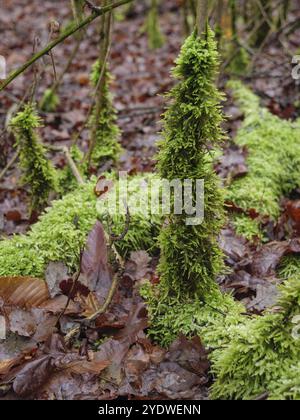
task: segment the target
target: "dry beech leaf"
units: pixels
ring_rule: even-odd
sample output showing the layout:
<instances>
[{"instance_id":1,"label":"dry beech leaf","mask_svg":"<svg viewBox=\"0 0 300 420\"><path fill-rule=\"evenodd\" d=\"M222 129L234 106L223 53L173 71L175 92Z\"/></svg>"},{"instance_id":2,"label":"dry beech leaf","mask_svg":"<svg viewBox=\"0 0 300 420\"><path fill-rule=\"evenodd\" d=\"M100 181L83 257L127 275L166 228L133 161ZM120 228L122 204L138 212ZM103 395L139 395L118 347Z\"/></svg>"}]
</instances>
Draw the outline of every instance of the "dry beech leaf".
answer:
<instances>
[{"instance_id":1,"label":"dry beech leaf","mask_svg":"<svg viewBox=\"0 0 300 420\"><path fill-rule=\"evenodd\" d=\"M77 362L72 365L71 365L69 369L74 373L81 374L89 373L98 375L99 374L110 365L110 361L99 361L96 360L92 361L81 361Z\"/></svg>"},{"instance_id":2,"label":"dry beech leaf","mask_svg":"<svg viewBox=\"0 0 300 420\"><path fill-rule=\"evenodd\" d=\"M4 302L5 305L11 305L20 307L25 308L30 308L39 306L50 298L49 292L46 284L43 280L35 278L27 277L0 277L0 297Z\"/></svg>"}]
</instances>

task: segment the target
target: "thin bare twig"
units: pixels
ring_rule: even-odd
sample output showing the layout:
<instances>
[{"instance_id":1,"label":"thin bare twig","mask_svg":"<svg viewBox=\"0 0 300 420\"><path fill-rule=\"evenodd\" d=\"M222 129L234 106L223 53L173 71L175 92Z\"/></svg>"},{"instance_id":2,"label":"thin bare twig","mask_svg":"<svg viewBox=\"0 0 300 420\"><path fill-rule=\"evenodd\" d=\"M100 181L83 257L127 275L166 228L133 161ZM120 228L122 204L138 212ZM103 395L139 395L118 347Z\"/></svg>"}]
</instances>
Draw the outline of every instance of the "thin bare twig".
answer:
<instances>
[{"instance_id":1,"label":"thin bare twig","mask_svg":"<svg viewBox=\"0 0 300 420\"><path fill-rule=\"evenodd\" d=\"M12 73L4 82L0 84L0 92L6 87L26 70L30 67L38 60L48 53L54 48L65 40L69 37L90 24L96 19L100 16L120 6L124 5L133 1L134 0L120 0L99 10L95 9L92 14L80 22L78 25L71 27L50 43L44 48L36 54L24 64Z\"/></svg>"},{"instance_id":2,"label":"thin bare twig","mask_svg":"<svg viewBox=\"0 0 300 420\"><path fill-rule=\"evenodd\" d=\"M7 164L5 168L4 168L0 174L0 182L4 176L7 172L12 166L16 161L18 157L20 152L18 148L17 150L13 156Z\"/></svg>"}]
</instances>

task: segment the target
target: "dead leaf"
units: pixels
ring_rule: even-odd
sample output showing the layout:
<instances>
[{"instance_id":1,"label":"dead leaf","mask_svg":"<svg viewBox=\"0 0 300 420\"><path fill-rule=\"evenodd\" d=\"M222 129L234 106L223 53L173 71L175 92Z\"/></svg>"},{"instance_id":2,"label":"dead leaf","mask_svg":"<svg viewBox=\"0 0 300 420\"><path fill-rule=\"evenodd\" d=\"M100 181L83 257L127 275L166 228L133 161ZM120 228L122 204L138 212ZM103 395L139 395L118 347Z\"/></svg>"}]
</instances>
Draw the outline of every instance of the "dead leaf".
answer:
<instances>
[{"instance_id":1,"label":"dead leaf","mask_svg":"<svg viewBox=\"0 0 300 420\"><path fill-rule=\"evenodd\" d=\"M125 275L129 276L133 281L138 281L144 279L146 276L151 270L149 269L149 265L151 261L151 257L149 255L146 251L135 251L130 254L130 259L126 262L125 269Z\"/></svg>"},{"instance_id":2,"label":"dead leaf","mask_svg":"<svg viewBox=\"0 0 300 420\"><path fill-rule=\"evenodd\" d=\"M88 237L86 246L82 256L80 282L86 286L92 292L96 292L101 305L105 302L111 287L112 277L108 261L108 256L106 239L104 230L102 225L98 220L88 236Z\"/></svg>"},{"instance_id":3,"label":"dead leaf","mask_svg":"<svg viewBox=\"0 0 300 420\"><path fill-rule=\"evenodd\" d=\"M5 304L19 307L23 308L27 308L36 307L48 300L50 296L48 290L46 283L43 280L29 277L0 277L0 298L2 298Z\"/></svg>"},{"instance_id":4,"label":"dead leaf","mask_svg":"<svg viewBox=\"0 0 300 420\"><path fill-rule=\"evenodd\" d=\"M60 262L50 262L47 267L45 273L45 278L51 298L53 298L56 296L61 294L60 284L61 282L69 277L68 273L68 269L66 265L64 263Z\"/></svg>"}]
</instances>

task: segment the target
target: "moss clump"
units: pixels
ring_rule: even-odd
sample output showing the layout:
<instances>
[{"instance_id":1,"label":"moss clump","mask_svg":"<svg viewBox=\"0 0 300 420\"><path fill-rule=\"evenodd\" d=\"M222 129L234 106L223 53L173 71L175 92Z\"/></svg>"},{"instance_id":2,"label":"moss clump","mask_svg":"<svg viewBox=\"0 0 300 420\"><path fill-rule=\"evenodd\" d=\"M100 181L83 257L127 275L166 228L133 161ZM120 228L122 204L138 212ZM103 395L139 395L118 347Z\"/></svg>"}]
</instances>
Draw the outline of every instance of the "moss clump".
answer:
<instances>
[{"instance_id":1,"label":"moss clump","mask_svg":"<svg viewBox=\"0 0 300 420\"><path fill-rule=\"evenodd\" d=\"M42 111L47 112L52 112L56 111L57 108L60 103L60 100L58 96L53 90L54 89L46 89L44 93L43 97L40 102L39 106Z\"/></svg>"},{"instance_id":2,"label":"moss clump","mask_svg":"<svg viewBox=\"0 0 300 420\"><path fill-rule=\"evenodd\" d=\"M99 167L109 160L116 162L121 152L121 148L119 142L120 131L116 123L117 118L115 109L112 102L112 97L109 90L109 87L111 76L106 65L103 76L103 83L101 91L101 98L100 111L98 114L97 105L95 105L90 121L91 132L93 132L93 127L97 126L95 132L95 139L90 140L95 142L91 155L91 163L97 167ZM91 81L94 87L98 86L99 79L101 76L102 68L102 64L98 59L92 68Z\"/></svg>"},{"instance_id":3,"label":"moss clump","mask_svg":"<svg viewBox=\"0 0 300 420\"><path fill-rule=\"evenodd\" d=\"M146 26L147 30L148 38L149 49L157 49L161 48L164 44L165 40L160 28L159 20L158 7L158 0L151 0L151 6L148 14Z\"/></svg>"},{"instance_id":4,"label":"moss clump","mask_svg":"<svg viewBox=\"0 0 300 420\"><path fill-rule=\"evenodd\" d=\"M283 257L277 271L278 271L278 276L282 279L287 279L294 276L298 275L300 271L300 255L294 254L296 255L290 255Z\"/></svg>"},{"instance_id":5,"label":"moss clump","mask_svg":"<svg viewBox=\"0 0 300 420\"><path fill-rule=\"evenodd\" d=\"M299 366L300 352L299 340L295 339L293 332L295 325L293 321L294 317L299 315L300 305L300 280L299 276L291 278L280 288L281 294L277 307L277 312L267 313L262 317L258 317L253 320L249 320L245 325L239 328L236 335L232 337L231 342L224 350L213 354L213 370L217 378L216 382L213 386L212 397L220 399L253 399L261 394L267 392L270 399L278 398L282 399L299 398L299 381L294 378L294 367ZM298 379L300 371L296 372Z\"/></svg>"},{"instance_id":6,"label":"moss clump","mask_svg":"<svg viewBox=\"0 0 300 420\"><path fill-rule=\"evenodd\" d=\"M235 329L240 327L245 322L245 318L241 314L246 310L243 306L236 303L230 295L223 294L219 291L207 295L207 300L201 300L197 297L193 298L186 298L185 302L180 301L179 299L165 296L163 299L149 283L145 283L139 291L148 304L148 312L151 324L148 334L151 338L162 346L168 346L181 334L188 336L193 336L198 334L208 350L213 350L216 348L222 348L229 344L232 338L236 333Z\"/></svg>"},{"instance_id":7,"label":"moss clump","mask_svg":"<svg viewBox=\"0 0 300 420\"><path fill-rule=\"evenodd\" d=\"M97 201L94 191L96 180L79 188L75 191L66 195L63 199L54 201L51 208L47 209L38 222L33 226L27 235L17 235L12 238L0 241L0 276L19 275L26 275L42 277L46 266L50 261L63 261L73 273L78 267L78 261L80 250L84 245L88 234L97 219L101 220L108 231L108 222L116 235L123 232L125 224L125 215L121 214L116 215L111 218L107 213L107 209L101 200ZM123 241L117 242L116 246L123 257L133 250L153 250L161 222L161 217L146 215L142 212L131 216L129 230ZM137 185L133 184L129 189L129 196L134 193Z\"/></svg>"},{"instance_id":8,"label":"moss clump","mask_svg":"<svg viewBox=\"0 0 300 420\"><path fill-rule=\"evenodd\" d=\"M247 158L248 174L240 179L235 180L229 188L227 194L227 199L245 210L254 209L262 216L270 216L274 221L280 214L279 202L280 198L299 186L300 182L300 174L298 169L300 164L300 129L297 125L279 118L260 106L259 98L239 82L234 81L229 85L239 103L241 108L245 115L245 120L235 140L238 145L247 147L249 153ZM250 220L248 216L238 215L233 218L238 233L250 239L257 235L261 235L260 219Z\"/></svg>"},{"instance_id":9,"label":"moss clump","mask_svg":"<svg viewBox=\"0 0 300 420\"><path fill-rule=\"evenodd\" d=\"M49 193L57 190L57 175L53 166L46 156L46 151L41 142L36 131L41 125L41 121L37 114L33 105L29 104L11 120L11 126L16 138L16 144L20 150L20 165L24 173L22 181L25 185L29 185L31 192L31 205L32 209L39 210L47 203L49 197Z\"/></svg>"}]
</instances>

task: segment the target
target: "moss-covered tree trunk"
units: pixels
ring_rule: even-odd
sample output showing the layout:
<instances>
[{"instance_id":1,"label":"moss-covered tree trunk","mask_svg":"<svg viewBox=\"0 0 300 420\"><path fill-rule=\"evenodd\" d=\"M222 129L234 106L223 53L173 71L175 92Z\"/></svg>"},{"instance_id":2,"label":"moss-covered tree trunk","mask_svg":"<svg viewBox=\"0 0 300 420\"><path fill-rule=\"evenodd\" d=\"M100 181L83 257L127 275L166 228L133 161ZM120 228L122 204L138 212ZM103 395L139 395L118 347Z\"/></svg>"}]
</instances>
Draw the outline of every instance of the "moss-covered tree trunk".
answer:
<instances>
[{"instance_id":1,"label":"moss-covered tree trunk","mask_svg":"<svg viewBox=\"0 0 300 420\"><path fill-rule=\"evenodd\" d=\"M198 4L197 30L187 39L183 47L173 74L179 81L178 85L170 92L171 103L165 115L163 137L158 158L158 167L161 178L166 179L171 182L175 180L191 180L195 185L197 180L204 180L205 195L204 204L205 216L202 224L190 226L186 223L186 215L183 207L181 215L171 215L166 226L160 235L161 255L160 268L161 280L160 287L163 294L176 297L184 300L187 296L194 296L203 297L217 288L215 279L223 265L222 254L217 243L217 236L224 222L223 205L223 198L217 177L208 162L209 148L219 146L224 137L221 127L223 117L220 106L222 95L218 92L215 82L218 66L218 54L213 32L207 25L207 10L208 2L200 0ZM192 198L193 204L197 202L196 193L194 189Z\"/></svg>"},{"instance_id":2,"label":"moss-covered tree trunk","mask_svg":"<svg viewBox=\"0 0 300 420\"><path fill-rule=\"evenodd\" d=\"M147 25L148 41L150 49L157 49L162 47L164 43L164 37L161 31L159 19L159 4L158 0L151 0L150 10L149 11L147 19Z\"/></svg>"},{"instance_id":3,"label":"moss-covered tree trunk","mask_svg":"<svg viewBox=\"0 0 300 420\"><path fill-rule=\"evenodd\" d=\"M57 175L51 161L46 156L46 151L39 137L37 130L41 125L41 121L37 114L34 104L27 104L23 111L19 112L11 121L11 126L16 138L16 144L19 148L20 152L20 165L23 172L23 177L22 182L30 187L31 205L31 209L39 211L47 204L50 192L56 191L58 187L57 182Z\"/></svg>"},{"instance_id":4,"label":"moss-covered tree trunk","mask_svg":"<svg viewBox=\"0 0 300 420\"><path fill-rule=\"evenodd\" d=\"M92 83L96 90L95 97L96 98L91 120L90 121L90 146L86 158L88 165L100 166L108 160L116 161L119 155L120 147L118 142L119 132L116 122L116 112L113 106L111 96L109 91L110 75L107 62L109 50L112 19L112 12L102 16L100 23L99 50L99 57L93 68L92 77ZM109 0L101 0L100 5L105 6L109 4Z\"/></svg>"}]
</instances>

